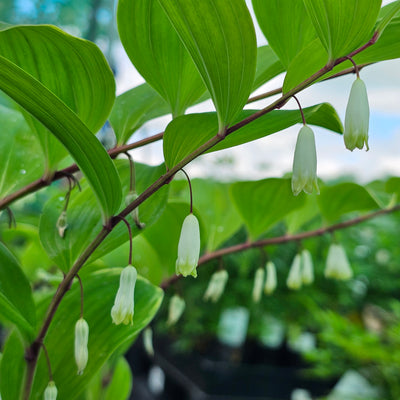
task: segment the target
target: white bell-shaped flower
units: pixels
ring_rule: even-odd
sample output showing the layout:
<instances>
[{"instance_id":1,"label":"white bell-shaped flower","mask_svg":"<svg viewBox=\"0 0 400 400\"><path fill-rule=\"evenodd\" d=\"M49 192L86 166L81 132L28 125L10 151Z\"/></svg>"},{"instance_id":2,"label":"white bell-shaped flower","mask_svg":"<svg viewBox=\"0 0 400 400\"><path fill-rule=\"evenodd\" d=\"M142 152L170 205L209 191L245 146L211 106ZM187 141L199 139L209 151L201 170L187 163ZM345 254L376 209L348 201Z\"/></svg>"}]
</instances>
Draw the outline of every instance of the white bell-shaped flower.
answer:
<instances>
[{"instance_id":1,"label":"white bell-shaped flower","mask_svg":"<svg viewBox=\"0 0 400 400\"><path fill-rule=\"evenodd\" d=\"M168 316L167 325L170 326L174 325L180 318L183 313L184 310L186 305L184 299L177 295L173 295L175 296L172 296L169 303Z\"/></svg>"},{"instance_id":2,"label":"white bell-shaped flower","mask_svg":"<svg viewBox=\"0 0 400 400\"><path fill-rule=\"evenodd\" d=\"M211 277L205 293L202 300L206 301L211 300L214 304L219 300L223 293L228 279L228 272L225 270L221 270L214 273Z\"/></svg>"},{"instance_id":3,"label":"white bell-shaped flower","mask_svg":"<svg viewBox=\"0 0 400 400\"><path fill-rule=\"evenodd\" d=\"M131 264L122 270L120 277L120 283L118 291L115 300L114 305L111 310L111 315L113 322L117 325L122 323L126 325L130 323L131 325L133 324L134 306L134 291L137 278L137 271Z\"/></svg>"},{"instance_id":4,"label":"white bell-shaped flower","mask_svg":"<svg viewBox=\"0 0 400 400\"><path fill-rule=\"evenodd\" d=\"M151 357L155 356L154 355L153 338L153 332L151 328L152 327L148 327L144 330L143 335L143 342L146 353Z\"/></svg>"},{"instance_id":5,"label":"white bell-shaped flower","mask_svg":"<svg viewBox=\"0 0 400 400\"><path fill-rule=\"evenodd\" d=\"M75 344L74 348L75 358L78 369L78 375L82 374L87 364L88 360L88 345L89 331L89 327L86 321L81 317L77 322L75 326Z\"/></svg>"},{"instance_id":6,"label":"white bell-shaped flower","mask_svg":"<svg viewBox=\"0 0 400 400\"><path fill-rule=\"evenodd\" d=\"M299 133L297 139L293 163L292 188L294 195L298 195L303 189L305 193L311 194L315 188L315 190L318 195L319 191L316 172L317 172L317 158L314 133L310 127L304 124Z\"/></svg>"},{"instance_id":7,"label":"white bell-shaped flower","mask_svg":"<svg viewBox=\"0 0 400 400\"><path fill-rule=\"evenodd\" d=\"M287 279L286 283L289 289L296 290L300 289L302 285L302 277L301 260L301 256L302 255L298 254L294 257Z\"/></svg>"},{"instance_id":8,"label":"white bell-shaped flower","mask_svg":"<svg viewBox=\"0 0 400 400\"><path fill-rule=\"evenodd\" d=\"M198 219L191 213L185 219L183 223L178 246L178 256L176 262L176 274L185 276L192 275L193 277L197 277L197 272L196 268L198 263L200 251L200 233Z\"/></svg>"},{"instance_id":9,"label":"white bell-shaped flower","mask_svg":"<svg viewBox=\"0 0 400 400\"><path fill-rule=\"evenodd\" d=\"M308 250L304 249L301 253L302 275L302 282L307 285L313 283L314 279L313 263L311 254Z\"/></svg>"},{"instance_id":10,"label":"white bell-shaped flower","mask_svg":"<svg viewBox=\"0 0 400 400\"><path fill-rule=\"evenodd\" d=\"M368 97L365 83L358 77L354 82L352 86L346 110L345 119L344 135L343 135L346 148L352 151L356 148L362 149L365 144L367 152L369 149L368 142L369 120L369 108Z\"/></svg>"},{"instance_id":11,"label":"white bell-shaped flower","mask_svg":"<svg viewBox=\"0 0 400 400\"><path fill-rule=\"evenodd\" d=\"M54 381L50 381L47 386L44 392L44 400L56 400L57 398L57 394L58 392Z\"/></svg>"},{"instance_id":12,"label":"white bell-shaped flower","mask_svg":"<svg viewBox=\"0 0 400 400\"><path fill-rule=\"evenodd\" d=\"M264 268L258 268L255 273L254 280L252 295L252 298L255 303L258 303L261 299L264 283L265 276L265 272Z\"/></svg>"},{"instance_id":13,"label":"white bell-shaped flower","mask_svg":"<svg viewBox=\"0 0 400 400\"><path fill-rule=\"evenodd\" d=\"M341 245L333 243L329 246L328 254L324 274L326 278L331 278L339 280L347 280L352 278L353 274L352 270L344 249Z\"/></svg>"},{"instance_id":14,"label":"white bell-shaped flower","mask_svg":"<svg viewBox=\"0 0 400 400\"><path fill-rule=\"evenodd\" d=\"M57 229L60 237L63 238L65 234L65 232L68 227L67 219L67 215L66 211L62 211L58 219L57 218L56 227Z\"/></svg>"},{"instance_id":15,"label":"white bell-shaped flower","mask_svg":"<svg viewBox=\"0 0 400 400\"><path fill-rule=\"evenodd\" d=\"M271 261L268 261L266 265L266 280L264 288L264 292L267 296L268 295L272 294L275 290L277 286L277 277L275 264Z\"/></svg>"}]
</instances>

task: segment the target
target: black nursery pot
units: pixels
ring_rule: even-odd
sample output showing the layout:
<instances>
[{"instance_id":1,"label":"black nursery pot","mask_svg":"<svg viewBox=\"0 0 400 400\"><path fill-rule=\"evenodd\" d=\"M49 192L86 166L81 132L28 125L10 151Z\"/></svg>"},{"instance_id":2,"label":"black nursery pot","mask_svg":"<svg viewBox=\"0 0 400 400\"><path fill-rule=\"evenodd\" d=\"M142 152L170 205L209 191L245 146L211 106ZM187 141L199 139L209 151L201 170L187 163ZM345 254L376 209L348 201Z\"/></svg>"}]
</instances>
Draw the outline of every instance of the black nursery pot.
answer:
<instances>
[{"instance_id":1,"label":"black nursery pot","mask_svg":"<svg viewBox=\"0 0 400 400\"><path fill-rule=\"evenodd\" d=\"M307 366L301 359L298 354L293 352L284 345L276 350L271 350L261 346L257 342L248 341L242 349L234 349L214 341L208 342L206 347L202 346L202 351L194 351L189 354L177 353L173 348L173 342L166 338L155 340L155 357L150 364L159 366L164 372L166 378L164 391L161 395L148 398L135 396L135 387L132 399L137 400L157 399L192 400L290 400L292 391L297 388L308 389L313 396L326 395L335 384L335 380L319 380L304 376L304 370ZM142 366L149 362L147 358L143 364L143 351L140 347L140 340L135 345L128 354L128 361L133 362L133 371L136 378L139 374L134 372L138 361ZM141 353L142 362L137 356ZM142 369L142 376L146 372Z\"/></svg>"}]
</instances>

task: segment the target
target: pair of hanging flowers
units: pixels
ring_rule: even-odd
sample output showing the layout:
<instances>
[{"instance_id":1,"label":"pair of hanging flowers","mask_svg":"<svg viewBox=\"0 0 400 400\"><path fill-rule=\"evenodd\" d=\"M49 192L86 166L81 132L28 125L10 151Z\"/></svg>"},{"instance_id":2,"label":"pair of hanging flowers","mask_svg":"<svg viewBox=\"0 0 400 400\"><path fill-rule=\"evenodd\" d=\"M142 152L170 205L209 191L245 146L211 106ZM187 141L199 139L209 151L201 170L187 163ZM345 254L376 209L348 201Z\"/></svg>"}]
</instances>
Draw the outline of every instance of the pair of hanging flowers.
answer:
<instances>
[{"instance_id":1,"label":"pair of hanging flowers","mask_svg":"<svg viewBox=\"0 0 400 400\"><path fill-rule=\"evenodd\" d=\"M343 137L346 148L352 151L356 148L362 149L365 145L367 152L369 149L368 142L369 120L369 108L368 97L365 83L360 79L358 69L354 63L357 77L352 86L346 110L344 132ZM298 195L302 190L309 195L314 191L319 194L317 178L317 159L314 132L306 123L304 115L299 103L298 102L303 119L303 126L300 130L297 139L293 163L292 188L294 195Z\"/></svg>"}]
</instances>

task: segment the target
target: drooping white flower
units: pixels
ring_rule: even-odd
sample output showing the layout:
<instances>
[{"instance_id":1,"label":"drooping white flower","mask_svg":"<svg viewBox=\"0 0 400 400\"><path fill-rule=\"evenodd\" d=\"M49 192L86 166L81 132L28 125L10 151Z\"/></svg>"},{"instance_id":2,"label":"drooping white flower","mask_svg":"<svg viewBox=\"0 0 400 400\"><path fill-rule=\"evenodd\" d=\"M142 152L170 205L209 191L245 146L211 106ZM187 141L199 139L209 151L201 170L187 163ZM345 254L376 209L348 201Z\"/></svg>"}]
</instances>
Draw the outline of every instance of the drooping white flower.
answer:
<instances>
[{"instance_id":1,"label":"drooping white flower","mask_svg":"<svg viewBox=\"0 0 400 400\"><path fill-rule=\"evenodd\" d=\"M277 277L275 264L271 261L268 261L266 265L266 282L264 288L264 293L268 295L272 294L275 290L277 286Z\"/></svg>"},{"instance_id":2,"label":"drooping white flower","mask_svg":"<svg viewBox=\"0 0 400 400\"><path fill-rule=\"evenodd\" d=\"M304 249L301 253L302 275L302 283L306 284L307 285L312 284L314 280L313 263L311 254L308 250Z\"/></svg>"},{"instance_id":3,"label":"drooping white flower","mask_svg":"<svg viewBox=\"0 0 400 400\"><path fill-rule=\"evenodd\" d=\"M319 191L316 172L317 170L317 158L314 133L310 127L304 124L299 133L297 139L293 163L292 188L294 195L298 195L303 189L305 193L311 194L315 188L315 190L318 195Z\"/></svg>"},{"instance_id":4,"label":"drooping white flower","mask_svg":"<svg viewBox=\"0 0 400 400\"><path fill-rule=\"evenodd\" d=\"M185 276L192 275L193 277L197 277L197 272L196 268L198 263L200 251L200 233L198 219L191 213L185 219L183 223L178 246L178 256L176 262L176 274Z\"/></svg>"},{"instance_id":5,"label":"drooping white flower","mask_svg":"<svg viewBox=\"0 0 400 400\"><path fill-rule=\"evenodd\" d=\"M133 324L134 306L134 291L137 278L137 270L131 265L129 265L123 269L120 276L120 283L117 294L115 300L114 305L111 310L111 315L113 322L117 325L122 323L126 325L130 323L131 325Z\"/></svg>"},{"instance_id":6,"label":"drooping white flower","mask_svg":"<svg viewBox=\"0 0 400 400\"><path fill-rule=\"evenodd\" d=\"M333 243L329 246L328 254L324 274L326 278L331 278L339 280L347 280L352 278L353 274L352 270L344 249L341 245Z\"/></svg>"},{"instance_id":7,"label":"drooping white flower","mask_svg":"<svg viewBox=\"0 0 400 400\"><path fill-rule=\"evenodd\" d=\"M296 290L300 289L302 285L302 277L301 262L301 258L300 254L297 254L294 258L286 282L289 289Z\"/></svg>"},{"instance_id":8,"label":"drooping white flower","mask_svg":"<svg viewBox=\"0 0 400 400\"><path fill-rule=\"evenodd\" d=\"M252 298L255 303L258 303L261 299L261 297L263 289L264 284L265 272L264 268L258 268L255 273L254 280L252 295Z\"/></svg>"},{"instance_id":9,"label":"drooping white flower","mask_svg":"<svg viewBox=\"0 0 400 400\"><path fill-rule=\"evenodd\" d=\"M359 77L354 82L351 89L346 111L344 133L343 135L346 148L352 151L356 148L362 149L365 143L367 152L369 149L368 142L369 120L369 108L368 97L365 84Z\"/></svg>"},{"instance_id":10,"label":"drooping white flower","mask_svg":"<svg viewBox=\"0 0 400 400\"><path fill-rule=\"evenodd\" d=\"M68 228L67 217L66 211L62 211L58 219L57 218L56 227L57 229L60 237L63 238L65 234L66 229Z\"/></svg>"},{"instance_id":11,"label":"drooping white flower","mask_svg":"<svg viewBox=\"0 0 400 400\"><path fill-rule=\"evenodd\" d=\"M143 335L143 343L147 354L152 357L154 356L153 337L153 332L151 328L152 327L148 327L144 330Z\"/></svg>"},{"instance_id":12,"label":"drooping white flower","mask_svg":"<svg viewBox=\"0 0 400 400\"><path fill-rule=\"evenodd\" d=\"M173 295L175 296L172 296L169 303L168 316L167 325L170 326L174 325L180 318L185 308L185 303L184 299L177 295Z\"/></svg>"},{"instance_id":13,"label":"drooping white flower","mask_svg":"<svg viewBox=\"0 0 400 400\"><path fill-rule=\"evenodd\" d=\"M44 392L44 400L56 400L57 398L57 394L58 392L54 381L50 381L47 386Z\"/></svg>"},{"instance_id":14,"label":"drooping white flower","mask_svg":"<svg viewBox=\"0 0 400 400\"><path fill-rule=\"evenodd\" d=\"M78 369L78 375L82 374L87 364L88 360L88 345L89 331L89 327L86 321L82 317L76 322L75 329L75 344L74 348L75 358Z\"/></svg>"},{"instance_id":15,"label":"drooping white flower","mask_svg":"<svg viewBox=\"0 0 400 400\"><path fill-rule=\"evenodd\" d=\"M211 277L205 293L202 300L206 301L211 300L214 304L219 300L223 293L228 279L228 272L225 270L221 270L214 273Z\"/></svg>"}]
</instances>

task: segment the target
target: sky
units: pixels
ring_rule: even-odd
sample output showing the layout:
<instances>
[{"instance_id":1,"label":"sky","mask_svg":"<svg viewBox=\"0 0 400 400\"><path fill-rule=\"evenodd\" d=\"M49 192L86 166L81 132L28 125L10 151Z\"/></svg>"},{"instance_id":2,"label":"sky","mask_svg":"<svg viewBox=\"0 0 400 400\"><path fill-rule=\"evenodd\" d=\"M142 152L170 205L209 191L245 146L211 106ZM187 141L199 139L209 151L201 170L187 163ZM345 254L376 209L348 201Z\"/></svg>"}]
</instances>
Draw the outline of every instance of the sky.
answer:
<instances>
[{"instance_id":1,"label":"sky","mask_svg":"<svg viewBox=\"0 0 400 400\"><path fill-rule=\"evenodd\" d=\"M371 112L370 119L369 143L370 151L356 149L352 152L346 149L341 136L321 128L313 127L315 133L318 162L318 175L323 181L342 176L352 176L362 183L392 175L400 175L400 59L380 63L361 70L361 76L367 87ZM297 134L301 126L297 125L278 133L256 141L229 149L205 155L195 160L185 169L193 176L212 177L225 180L242 179L260 179L270 177L280 177L291 171ZM325 102L331 103L336 109L343 122L350 89L355 76L351 75L314 85L300 93L298 97L303 107ZM120 63L120 74L117 78L117 92L121 93L143 82L141 76L137 73L122 49L117 48L117 57ZM156 143L141 149L135 150L132 154L136 160L156 165L163 162L162 143ZM134 137L136 139L162 131L171 118L162 117L146 124ZM257 90L256 94L280 87L284 78L283 73ZM186 113L210 111L214 109L210 101L189 109ZM254 18L258 45L267 44ZM272 101L270 100L251 104L251 108L263 108ZM285 108L296 108L294 101L290 101ZM251 2L247 0L249 8L252 12ZM383 0L384 5L391 2Z\"/></svg>"}]
</instances>

